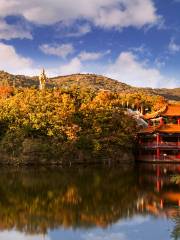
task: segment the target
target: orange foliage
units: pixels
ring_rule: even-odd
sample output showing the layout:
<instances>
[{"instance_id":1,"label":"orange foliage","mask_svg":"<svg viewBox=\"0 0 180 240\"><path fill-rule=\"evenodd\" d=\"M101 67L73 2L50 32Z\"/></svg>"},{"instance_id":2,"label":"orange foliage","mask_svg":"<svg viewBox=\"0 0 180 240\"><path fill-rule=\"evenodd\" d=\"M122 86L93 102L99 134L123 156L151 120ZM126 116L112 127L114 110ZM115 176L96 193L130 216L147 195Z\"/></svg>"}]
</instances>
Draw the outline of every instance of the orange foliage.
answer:
<instances>
[{"instance_id":1,"label":"orange foliage","mask_svg":"<svg viewBox=\"0 0 180 240\"><path fill-rule=\"evenodd\" d=\"M9 97L13 95L13 91L14 89L12 87L8 86L0 86L0 98L5 98Z\"/></svg>"}]
</instances>

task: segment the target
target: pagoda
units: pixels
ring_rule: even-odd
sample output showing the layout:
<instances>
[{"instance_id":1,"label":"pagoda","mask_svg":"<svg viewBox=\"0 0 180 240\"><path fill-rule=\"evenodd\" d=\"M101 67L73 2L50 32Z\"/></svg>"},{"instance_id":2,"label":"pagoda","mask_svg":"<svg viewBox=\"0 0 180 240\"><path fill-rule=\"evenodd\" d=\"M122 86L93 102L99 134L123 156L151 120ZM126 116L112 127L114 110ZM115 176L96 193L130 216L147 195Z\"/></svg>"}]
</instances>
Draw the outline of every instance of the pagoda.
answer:
<instances>
[{"instance_id":1,"label":"pagoda","mask_svg":"<svg viewBox=\"0 0 180 240\"><path fill-rule=\"evenodd\" d=\"M180 162L180 104L168 104L158 111L151 114L147 114L142 117L148 122L148 126L140 131L138 134L139 150L138 159L139 161L172 162Z\"/></svg>"},{"instance_id":2,"label":"pagoda","mask_svg":"<svg viewBox=\"0 0 180 240\"><path fill-rule=\"evenodd\" d=\"M46 75L45 70L43 69L39 77L39 89L41 90L45 89L46 85L47 78Z\"/></svg>"}]
</instances>

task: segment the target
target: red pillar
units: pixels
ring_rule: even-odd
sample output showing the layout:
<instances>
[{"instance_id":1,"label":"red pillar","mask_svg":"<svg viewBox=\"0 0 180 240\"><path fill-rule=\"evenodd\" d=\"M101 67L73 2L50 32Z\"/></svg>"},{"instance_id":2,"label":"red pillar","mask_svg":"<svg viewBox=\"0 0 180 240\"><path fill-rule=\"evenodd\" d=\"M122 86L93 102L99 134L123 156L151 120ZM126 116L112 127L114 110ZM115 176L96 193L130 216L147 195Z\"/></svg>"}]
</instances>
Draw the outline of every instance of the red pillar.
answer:
<instances>
[{"instance_id":1,"label":"red pillar","mask_svg":"<svg viewBox=\"0 0 180 240\"><path fill-rule=\"evenodd\" d=\"M158 132L157 134L157 138L156 136L157 142L157 147L159 145L160 141L160 136Z\"/></svg>"},{"instance_id":2,"label":"red pillar","mask_svg":"<svg viewBox=\"0 0 180 240\"><path fill-rule=\"evenodd\" d=\"M180 125L180 118L178 118L178 125Z\"/></svg>"},{"instance_id":3,"label":"red pillar","mask_svg":"<svg viewBox=\"0 0 180 240\"><path fill-rule=\"evenodd\" d=\"M158 160L160 157L160 151L159 147L160 141L160 136L158 132L157 135L156 139L157 143L157 145L156 156Z\"/></svg>"},{"instance_id":4,"label":"red pillar","mask_svg":"<svg viewBox=\"0 0 180 240\"><path fill-rule=\"evenodd\" d=\"M158 178L156 181L156 188L157 192L160 192L160 182Z\"/></svg>"},{"instance_id":5,"label":"red pillar","mask_svg":"<svg viewBox=\"0 0 180 240\"><path fill-rule=\"evenodd\" d=\"M156 173L156 177L159 178L160 176L160 168L161 167L157 166Z\"/></svg>"},{"instance_id":6,"label":"red pillar","mask_svg":"<svg viewBox=\"0 0 180 240\"><path fill-rule=\"evenodd\" d=\"M160 202L160 206L162 210L163 208L163 200L161 198Z\"/></svg>"},{"instance_id":7,"label":"red pillar","mask_svg":"<svg viewBox=\"0 0 180 240\"><path fill-rule=\"evenodd\" d=\"M160 125L163 125L164 121L163 123L163 118L160 118Z\"/></svg>"},{"instance_id":8,"label":"red pillar","mask_svg":"<svg viewBox=\"0 0 180 240\"><path fill-rule=\"evenodd\" d=\"M158 147L156 151L156 155L157 159L160 159L160 148Z\"/></svg>"},{"instance_id":9,"label":"red pillar","mask_svg":"<svg viewBox=\"0 0 180 240\"><path fill-rule=\"evenodd\" d=\"M156 188L157 192L159 192L161 187L160 180L160 170L159 166L157 166L156 173Z\"/></svg>"}]
</instances>

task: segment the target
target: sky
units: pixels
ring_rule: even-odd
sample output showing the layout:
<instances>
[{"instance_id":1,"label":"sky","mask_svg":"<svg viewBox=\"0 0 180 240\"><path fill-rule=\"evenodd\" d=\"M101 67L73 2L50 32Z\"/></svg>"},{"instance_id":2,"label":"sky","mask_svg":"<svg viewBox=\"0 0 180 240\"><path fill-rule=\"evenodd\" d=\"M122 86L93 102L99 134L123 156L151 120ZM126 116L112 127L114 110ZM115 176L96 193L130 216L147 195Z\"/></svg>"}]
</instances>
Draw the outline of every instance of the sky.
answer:
<instances>
[{"instance_id":1,"label":"sky","mask_svg":"<svg viewBox=\"0 0 180 240\"><path fill-rule=\"evenodd\" d=\"M36 75L40 73L41 69L44 67L49 77L77 73L91 73L100 74L134 86L142 87L163 88L169 88L180 87L180 4L180 0L0 0L0 69L14 74Z\"/></svg>"}]
</instances>

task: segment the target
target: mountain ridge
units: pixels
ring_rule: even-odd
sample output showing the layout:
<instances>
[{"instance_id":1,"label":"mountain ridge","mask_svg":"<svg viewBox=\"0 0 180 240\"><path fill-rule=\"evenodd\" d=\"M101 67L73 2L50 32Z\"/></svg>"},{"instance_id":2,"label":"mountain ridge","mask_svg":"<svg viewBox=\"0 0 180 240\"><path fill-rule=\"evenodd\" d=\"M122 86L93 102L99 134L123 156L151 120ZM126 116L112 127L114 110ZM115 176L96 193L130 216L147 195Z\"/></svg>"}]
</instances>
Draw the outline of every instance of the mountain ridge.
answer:
<instances>
[{"instance_id":1,"label":"mountain ridge","mask_svg":"<svg viewBox=\"0 0 180 240\"><path fill-rule=\"evenodd\" d=\"M88 74L76 73L78 74L73 74L62 76L50 77L47 81L47 87L55 87L66 88L73 87L89 88L93 90L93 91L106 90L114 92L119 92L130 93L141 92L154 95L159 95L164 97L169 100L180 101L180 88L169 89L167 88L145 88L135 87L111 78L102 75L92 74ZM8 85L18 87L38 87L39 83L38 76L33 76L33 77L22 75L15 75L4 71L0 71L0 85Z\"/></svg>"}]
</instances>

